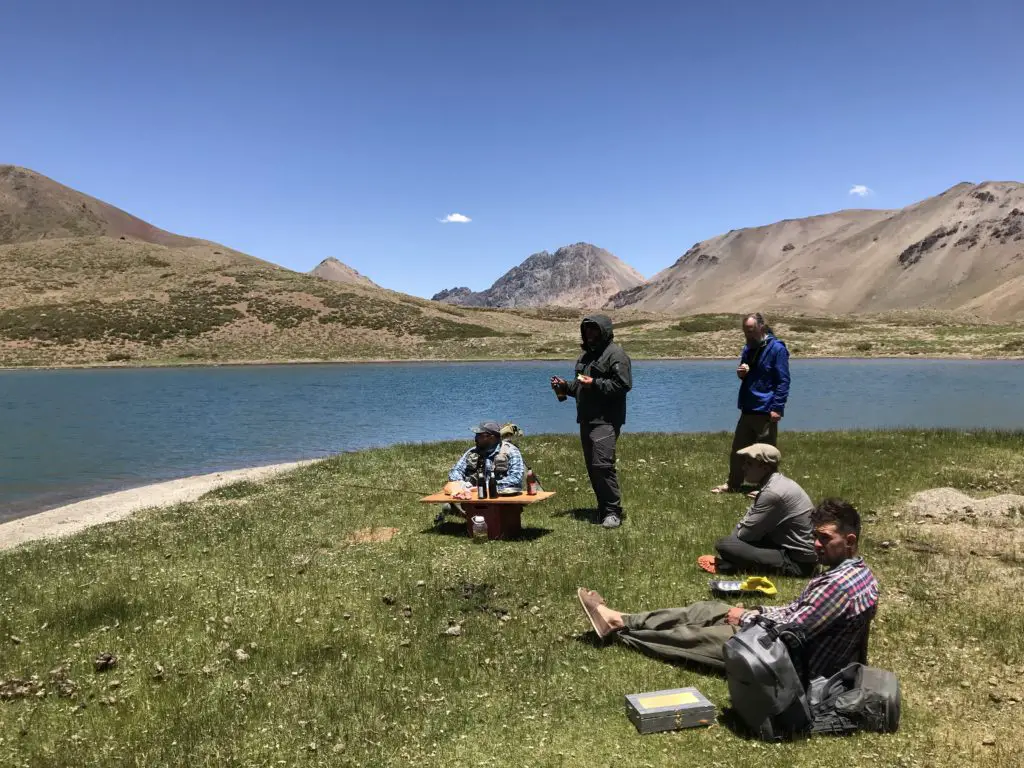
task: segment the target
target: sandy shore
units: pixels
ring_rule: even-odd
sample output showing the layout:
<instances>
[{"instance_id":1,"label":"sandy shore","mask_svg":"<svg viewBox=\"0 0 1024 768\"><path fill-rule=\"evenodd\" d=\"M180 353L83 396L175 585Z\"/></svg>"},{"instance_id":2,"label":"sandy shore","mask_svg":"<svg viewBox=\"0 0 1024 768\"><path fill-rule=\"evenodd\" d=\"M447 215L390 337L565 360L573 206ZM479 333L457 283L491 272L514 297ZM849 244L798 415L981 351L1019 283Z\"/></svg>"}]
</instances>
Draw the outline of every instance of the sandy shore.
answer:
<instances>
[{"instance_id":1,"label":"sandy shore","mask_svg":"<svg viewBox=\"0 0 1024 768\"><path fill-rule=\"evenodd\" d=\"M264 480L311 463L317 460L306 460L188 477L112 493L89 499L0 524L0 550L12 548L31 541L62 538L93 526L123 519L141 509L167 506L196 500L205 493L218 487L245 480L254 481Z\"/></svg>"}]
</instances>

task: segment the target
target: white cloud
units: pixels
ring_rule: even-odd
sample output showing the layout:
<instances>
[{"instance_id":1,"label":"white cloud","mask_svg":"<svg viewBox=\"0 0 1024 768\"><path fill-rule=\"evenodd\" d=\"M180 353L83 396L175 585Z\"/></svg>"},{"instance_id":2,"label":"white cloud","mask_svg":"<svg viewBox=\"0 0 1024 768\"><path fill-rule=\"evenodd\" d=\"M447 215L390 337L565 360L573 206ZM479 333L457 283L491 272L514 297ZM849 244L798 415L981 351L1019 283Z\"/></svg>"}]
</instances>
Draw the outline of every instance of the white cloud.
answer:
<instances>
[{"instance_id":1,"label":"white cloud","mask_svg":"<svg viewBox=\"0 0 1024 768\"><path fill-rule=\"evenodd\" d=\"M471 222L471 218L460 213L452 213L443 218L437 220L441 223L467 223Z\"/></svg>"},{"instance_id":2,"label":"white cloud","mask_svg":"<svg viewBox=\"0 0 1024 768\"><path fill-rule=\"evenodd\" d=\"M873 190L866 186L858 184L851 187L848 194L863 198L874 194Z\"/></svg>"}]
</instances>

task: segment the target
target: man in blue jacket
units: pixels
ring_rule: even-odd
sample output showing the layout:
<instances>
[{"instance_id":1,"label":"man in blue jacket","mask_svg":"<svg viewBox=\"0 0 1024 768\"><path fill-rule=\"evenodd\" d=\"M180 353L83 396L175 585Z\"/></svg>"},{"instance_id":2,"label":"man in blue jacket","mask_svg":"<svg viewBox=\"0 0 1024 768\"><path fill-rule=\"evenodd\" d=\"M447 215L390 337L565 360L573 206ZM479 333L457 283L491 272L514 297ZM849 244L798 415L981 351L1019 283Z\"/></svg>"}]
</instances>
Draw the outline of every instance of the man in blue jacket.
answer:
<instances>
[{"instance_id":1,"label":"man in blue jacket","mask_svg":"<svg viewBox=\"0 0 1024 768\"><path fill-rule=\"evenodd\" d=\"M713 493L737 492L741 490L744 476L743 457L736 452L758 442L776 446L778 423L783 417L790 387L789 354L785 344L774 336L761 313L753 313L745 316L742 326L746 341L736 373L741 382L738 398L738 408L742 411L736 427L730 455L730 469L727 482L712 489Z\"/></svg>"}]
</instances>

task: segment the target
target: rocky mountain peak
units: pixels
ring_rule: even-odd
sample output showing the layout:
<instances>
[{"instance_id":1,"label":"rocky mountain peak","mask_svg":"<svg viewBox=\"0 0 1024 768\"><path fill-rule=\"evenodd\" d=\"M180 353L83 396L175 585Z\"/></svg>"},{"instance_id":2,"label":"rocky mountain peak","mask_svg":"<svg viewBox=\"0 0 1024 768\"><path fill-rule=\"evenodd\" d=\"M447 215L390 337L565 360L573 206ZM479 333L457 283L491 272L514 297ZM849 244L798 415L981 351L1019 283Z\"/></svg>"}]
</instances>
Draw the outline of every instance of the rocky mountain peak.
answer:
<instances>
[{"instance_id":1,"label":"rocky mountain peak","mask_svg":"<svg viewBox=\"0 0 1024 768\"><path fill-rule=\"evenodd\" d=\"M436 300L469 306L506 307L532 307L550 305L583 308L601 307L612 295L643 283L643 276L610 252L590 243L580 242L558 248L553 254L545 250L533 254L499 278L490 288L480 292L473 292L463 288L450 289L435 295Z\"/></svg>"}]
</instances>

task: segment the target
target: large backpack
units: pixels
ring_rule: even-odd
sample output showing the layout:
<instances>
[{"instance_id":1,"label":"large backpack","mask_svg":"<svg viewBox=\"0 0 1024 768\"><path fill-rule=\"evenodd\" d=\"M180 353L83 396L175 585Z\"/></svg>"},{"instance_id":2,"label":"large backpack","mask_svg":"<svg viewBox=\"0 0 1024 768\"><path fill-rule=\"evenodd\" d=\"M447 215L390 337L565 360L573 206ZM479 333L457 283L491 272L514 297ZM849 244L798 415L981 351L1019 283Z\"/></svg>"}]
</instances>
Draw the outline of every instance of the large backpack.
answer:
<instances>
[{"instance_id":1,"label":"large backpack","mask_svg":"<svg viewBox=\"0 0 1024 768\"><path fill-rule=\"evenodd\" d=\"M891 672L857 663L852 663L829 678L820 677L812 681L808 690L808 701L812 715L811 733L816 734L846 734L858 731L894 732L898 729L901 710L901 690L897 677Z\"/></svg>"},{"instance_id":2,"label":"large backpack","mask_svg":"<svg viewBox=\"0 0 1024 768\"><path fill-rule=\"evenodd\" d=\"M763 616L755 616L750 623L731 637L724 645L725 667L732 708L752 734L764 740L776 741L809 731L811 723L811 712L806 693L806 675L801 673L802 661L803 633L799 628L779 626Z\"/></svg>"}]
</instances>

